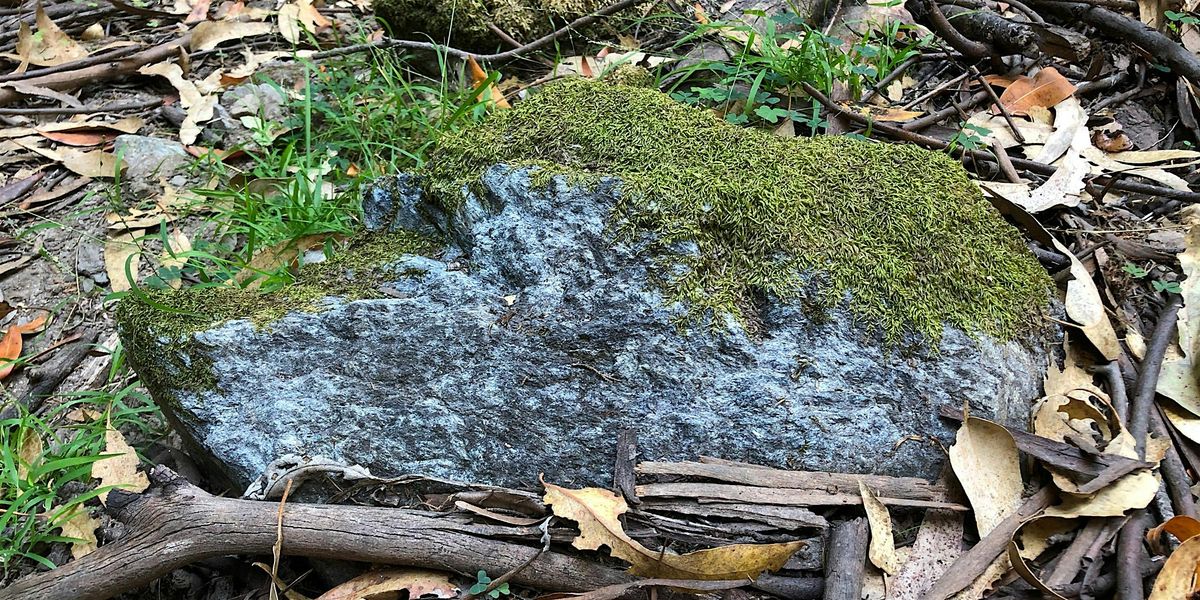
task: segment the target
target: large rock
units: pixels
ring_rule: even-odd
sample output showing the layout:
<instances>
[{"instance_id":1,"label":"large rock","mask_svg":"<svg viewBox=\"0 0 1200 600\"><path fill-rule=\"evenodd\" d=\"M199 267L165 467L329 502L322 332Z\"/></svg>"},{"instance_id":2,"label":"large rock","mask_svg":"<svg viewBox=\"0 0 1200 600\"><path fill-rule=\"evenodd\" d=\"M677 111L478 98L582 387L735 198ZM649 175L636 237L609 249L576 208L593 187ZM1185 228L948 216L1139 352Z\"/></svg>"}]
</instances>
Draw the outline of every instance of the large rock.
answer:
<instances>
[{"instance_id":1,"label":"large rock","mask_svg":"<svg viewBox=\"0 0 1200 600\"><path fill-rule=\"evenodd\" d=\"M819 277L783 296L751 286L740 311L695 313L669 281L704 263L693 262L705 245L676 240L664 245L654 227L621 233L637 178L622 171L581 184L571 174L545 178L540 170L499 164L480 170L476 181L453 200L427 192L439 187L406 174L375 186L364 200L368 225L395 237L374 237L278 297L263 299L226 289L159 294L152 305L130 299L121 305L121 331L137 370L185 437L214 457L239 484L247 482L283 453L316 454L366 466L377 474L415 473L513 486L535 486L539 473L562 485L608 484L617 433L636 429L641 459L690 459L702 454L781 467L933 477L944 454L932 440L950 443L953 431L936 417L938 406L971 403L973 412L1022 428L1039 387L1046 363L1037 332L1006 338L946 325L936 336L910 331L895 340L869 321L872 304L856 303L853 286L836 307L825 306ZM944 285L986 289L994 275L984 271L977 281L948 280ZM578 156L587 145L571 131L557 131ZM763 135L747 143L801 149ZM939 265L939 250L922 247L919 259ZM960 234L984 238L966 220L956 225ZM919 177L909 177L907 189L923 189ZM445 242L417 242L413 231ZM990 253L1020 252L1019 242ZM854 216L832 215L848 229ZM1007 228L994 214L986 227ZM957 209L931 211L936 220ZM852 155L862 149L855 145L838 149ZM936 240L933 228L916 237ZM1037 313L1041 306L1010 307ZM158 311L166 303L181 312Z\"/></svg>"}]
</instances>

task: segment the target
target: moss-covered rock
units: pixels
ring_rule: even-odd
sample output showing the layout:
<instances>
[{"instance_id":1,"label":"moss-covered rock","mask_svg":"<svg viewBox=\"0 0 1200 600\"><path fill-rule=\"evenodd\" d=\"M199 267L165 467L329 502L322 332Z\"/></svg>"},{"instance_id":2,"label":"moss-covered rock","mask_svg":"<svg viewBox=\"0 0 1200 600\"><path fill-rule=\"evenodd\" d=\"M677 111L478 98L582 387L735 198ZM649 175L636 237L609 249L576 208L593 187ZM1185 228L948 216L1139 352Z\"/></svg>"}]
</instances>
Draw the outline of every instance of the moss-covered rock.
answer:
<instances>
[{"instance_id":1,"label":"moss-covered rock","mask_svg":"<svg viewBox=\"0 0 1200 600\"><path fill-rule=\"evenodd\" d=\"M471 51L488 52L496 50L502 42L488 25L492 25L521 42L528 42L552 32L563 24L602 8L609 3L603 0L463 0L456 2L433 0L375 0L374 7L376 13L389 27L393 35L416 39L428 39Z\"/></svg>"},{"instance_id":2,"label":"moss-covered rock","mask_svg":"<svg viewBox=\"0 0 1200 600\"><path fill-rule=\"evenodd\" d=\"M849 298L851 311L869 327L881 329L890 343L916 332L936 343L944 325L1009 340L1042 327L1052 284L1015 229L1006 223L982 196L959 163L946 155L917 148L837 137L783 139L761 131L732 126L708 112L679 104L656 90L579 79L556 83L482 126L443 138L422 174L427 190L453 211L481 173L494 164L537 168L539 181L561 174L583 183L613 176L623 185L622 200L613 217L613 232L628 237L651 233L661 248L694 243L699 252L675 255L686 268L680 275L677 264L664 266L660 274L671 299L688 304L691 317L730 312L744 319L755 292L787 299L816 284L827 307Z\"/></svg>"}]
</instances>

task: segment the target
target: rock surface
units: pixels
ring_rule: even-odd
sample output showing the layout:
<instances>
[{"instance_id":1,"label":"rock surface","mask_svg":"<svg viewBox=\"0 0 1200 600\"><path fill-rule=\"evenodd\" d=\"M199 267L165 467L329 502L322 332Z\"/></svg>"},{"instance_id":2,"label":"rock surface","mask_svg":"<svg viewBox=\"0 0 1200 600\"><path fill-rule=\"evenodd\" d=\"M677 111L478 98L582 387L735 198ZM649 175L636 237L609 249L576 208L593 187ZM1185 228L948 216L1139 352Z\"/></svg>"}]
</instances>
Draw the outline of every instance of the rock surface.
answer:
<instances>
[{"instance_id":1,"label":"rock surface","mask_svg":"<svg viewBox=\"0 0 1200 600\"><path fill-rule=\"evenodd\" d=\"M883 349L880 336L858 327L844 310L814 319L803 298L787 302L768 297L758 299L759 330L749 334L731 318L714 332L697 326L684 334L674 323L684 309L665 305L641 241L614 241L607 223L620 186L610 178L594 189L582 189L556 177L548 187L531 186L528 171L496 165L482 176L480 189L451 217L425 199L407 175L371 189L364 201L369 227L438 231L451 241L440 257L403 256L383 298L346 302L332 298L320 313L294 312L261 327L236 319L193 334L204 357L184 356L186 363L211 362L213 390L152 389L184 432L227 467L234 481L245 484L277 456L288 453L318 454L368 467L377 475L412 473L522 487L536 486L538 474L562 485L609 485L617 432L636 428L642 460L692 459L701 454L780 467L935 477L944 455L929 439L950 443L953 431L935 417L939 405L972 403L973 411L1022 428L1045 369L1045 353L1016 342L1001 343L946 329L937 355ZM136 349L135 356L167 356L179 346L163 338L160 348Z\"/></svg>"}]
</instances>

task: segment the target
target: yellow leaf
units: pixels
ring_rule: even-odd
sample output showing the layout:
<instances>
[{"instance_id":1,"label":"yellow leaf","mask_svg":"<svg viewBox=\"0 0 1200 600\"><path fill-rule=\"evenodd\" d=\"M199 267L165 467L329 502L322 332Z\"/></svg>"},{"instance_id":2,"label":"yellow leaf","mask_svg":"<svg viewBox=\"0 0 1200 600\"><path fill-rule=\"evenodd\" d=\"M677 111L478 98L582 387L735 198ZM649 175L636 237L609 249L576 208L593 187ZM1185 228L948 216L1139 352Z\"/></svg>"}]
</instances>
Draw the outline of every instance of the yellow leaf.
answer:
<instances>
[{"instance_id":1,"label":"yellow leaf","mask_svg":"<svg viewBox=\"0 0 1200 600\"><path fill-rule=\"evenodd\" d=\"M187 115L180 129L180 139L183 144L190 145L194 143L200 132L200 125L212 119L218 99L215 93L207 94L202 92L195 82L190 81L185 78L181 67L174 63L164 62L141 67L138 72L145 75L158 75L167 78L180 94L180 105L187 110ZM197 29L205 25L227 23L223 22L205 22L198 25ZM261 23L244 23L244 25L262 25L269 29L269 25ZM196 38L193 37L193 46Z\"/></svg>"},{"instance_id":2,"label":"yellow leaf","mask_svg":"<svg viewBox=\"0 0 1200 600\"><path fill-rule=\"evenodd\" d=\"M77 504L59 517L58 525L61 529L62 536L76 539L71 544L71 555L77 560L89 554L97 549L98 543L95 533L100 524L98 520L90 516L85 507Z\"/></svg>"},{"instance_id":3,"label":"yellow leaf","mask_svg":"<svg viewBox=\"0 0 1200 600\"><path fill-rule=\"evenodd\" d=\"M1078 324L1087 338L1107 360L1115 360L1120 356L1121 348L1115 332L1105 310L1098 290L1085 266L1064 246L1058 240L1053 240L1055 248L1071 260L1070 274L1074 278L1068 283L1064 303L1068 316Z\"/></svg>"},{"instance_id":4,"label":"yellow leaf","mask_svg":"<svg viewBox=\"0 0 1200 600\"><path fill-rule=\"evenodd\" d=\"M1194 597L1197 590L1197 565L1200 565L1200 537L1193 537L1184 542L1172 553L1163 566L1153 585L1149 600L1177 600Z\"/></svg>"},{"instance_id":5,"label":"yellow leaf","mask_svg":"<svg viewBox=\"0 0 1200 600\"><path fill-rule=\"evenodd\" d=\"M160 266L165 269L180 269L187 263L188 258L179 256L192 250L192 246L188 237L180 229L175 229L167 238L167 246L163 251L160 258ZM172 288L179 289L182 285L182 279L177 276L171 278L168 282Z\"/></svg>"},{"instance_id":6,"label":"yellow leaf","mask_svg":"<svg viewBox=\"0 0 1200 600\"><path fill-rule=\"evenodd\" d=\"M983 419L968 417L958 431L955 444L949 450L950 462L974 510L978 530L981 536L985 535L1021 505L1024 486L1021 477L1018 451L1012 436L1000 425Z\"/></svg>"},{"instance_id":7,"label":"yellow leaf","mask_svg":"<svg viewBox=\"0 0 1200 600\"><path fill-rule=\"evenodd\" d=\"M110 281L110 285L113 292L120 292L130 290L133 282L127 276L126 267L128 263L128 272L136 280L140 263L140 249L136 242L145 234L140 229L131 231L111 232L104 245L104 255L105 269Z\"/></svg>"},{"instance_id":8,"label":"yellow leaf","mask_svg":"<svg viewBox=\"0 0 1200 600\"><path fill-rule=\"evenodd\" d=\"M568 489L543 482L546 489L544 501L552 507L554 514L577 522L581 533L573 542L574 547L583 550L595 550L607 545L612 556L631 563L630 573L643 577L701 580L730 580L757 577L761 572L779 569L805 543L800 541L786 543L757 545L739 544L698 551L682 555L648 549L630 538L623 530L618 517L629 509L624 499L607 490L595 488Z\"/></svg>"},{"instance_id":9,"label":"yellow leaf","mask_svg":"<svg viewBox=\"0 0 1200 600\"><path fill-rule=\"evenodd\" d=\"M507 109L512 107L496 86L495 83L491 83L486 90L481 90L477 98L482 101L485 100L493 107ZM477 87L487 81L488 76L473 57L468 57L468 68L472 86Z\"/></svg>"},{"instance_id":10,"label":"yellow leaf","mask_svg":"<svg viewBox=\"0 0 1200 600\"><path fill-rule=\"evenodd\" d=\"M899 557L896 551L890 515L886 507L866 485L863 481L859 479L859 486L870 529L870 543L868 551L868 557L874 565L890 575L896 574L902 565Z\"/></svg>"},{"instance_id":11,"label":"yellow leaf","mask_svg":"<svg viewBox=\"0 0 1200 600\"><path fill-rule=\"evenodd\" d=\"M141 492L149 486L149 482L145 474L138 470L139 460L134 450L126 441L122 434L109 426L105 435L106 444L105 453L115 455L100 460L92 464L92 477L100 480L100 487L115 486L134 492ZM101 502L105 503L108 495L108 490L100 495Z\"/></svg>"}]
</instances>

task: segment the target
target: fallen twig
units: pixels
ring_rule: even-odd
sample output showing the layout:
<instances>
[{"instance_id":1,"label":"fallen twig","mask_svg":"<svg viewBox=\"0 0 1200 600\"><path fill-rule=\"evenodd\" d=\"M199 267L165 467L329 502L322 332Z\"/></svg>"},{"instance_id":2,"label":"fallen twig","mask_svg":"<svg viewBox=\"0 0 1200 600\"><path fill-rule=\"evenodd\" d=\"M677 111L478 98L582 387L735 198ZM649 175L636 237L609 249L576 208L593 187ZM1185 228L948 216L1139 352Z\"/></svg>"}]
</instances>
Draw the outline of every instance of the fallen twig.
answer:
<instances>
[{"instance_id":1,"label":"fallen twig","mask_svg":"<svg viewBox=\"0 0 1200 600\"><path fill-rule=\"evenodd\" d=\"M866 563L868 542L868 524L866 519L861 517L839 523L833 526L827 553L825 573L826 577L824 593L825 600L837 600L856 599L861 597Z\"/></svg>"}]
</instances>

